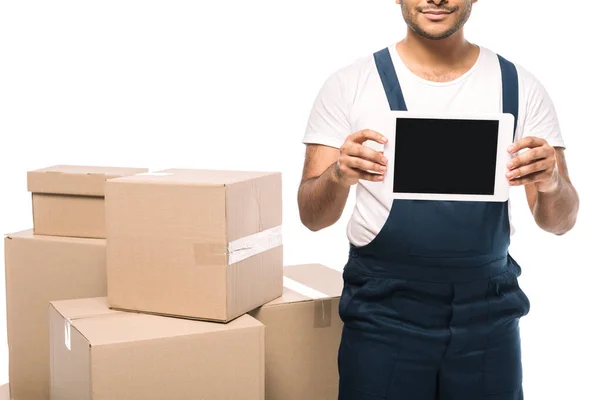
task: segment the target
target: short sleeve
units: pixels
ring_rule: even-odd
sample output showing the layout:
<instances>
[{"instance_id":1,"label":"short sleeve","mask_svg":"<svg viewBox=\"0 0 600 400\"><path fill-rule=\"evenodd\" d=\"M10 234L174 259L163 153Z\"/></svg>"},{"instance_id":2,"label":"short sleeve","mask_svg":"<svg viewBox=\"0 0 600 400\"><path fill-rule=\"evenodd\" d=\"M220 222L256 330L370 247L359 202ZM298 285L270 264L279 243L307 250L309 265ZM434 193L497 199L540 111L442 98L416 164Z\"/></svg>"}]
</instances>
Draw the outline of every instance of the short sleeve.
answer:
<instances>
[{"instance_id":1,"label":"short sleeve","mask_svg":"<svg viewBox=\"0 0 600 400\"><path fill-rule=\"evenodd\" d=\"M539 80L529 72L520 67L520 74L523 79L522 86L525 103L524 118L521 124L521 138L529 136L539 137L545 139L552 147L565 147L556 110L552 100L548 92Z\"/></svg>"},{"instance_id":2,"label":"short sleeve","mask_svg":"<svg viewBox=\"0 0 600 400\"><path fill-rule=\"evenodd\" d=\"M319 144L337 148L341 147L349 134L351 134L351 127L349 115L349 104L344 97L344 89L340 72L338 71L330 76L325 82L317 95L310 112L303 141L306 144Z\"/></svg>"}]
</instances>

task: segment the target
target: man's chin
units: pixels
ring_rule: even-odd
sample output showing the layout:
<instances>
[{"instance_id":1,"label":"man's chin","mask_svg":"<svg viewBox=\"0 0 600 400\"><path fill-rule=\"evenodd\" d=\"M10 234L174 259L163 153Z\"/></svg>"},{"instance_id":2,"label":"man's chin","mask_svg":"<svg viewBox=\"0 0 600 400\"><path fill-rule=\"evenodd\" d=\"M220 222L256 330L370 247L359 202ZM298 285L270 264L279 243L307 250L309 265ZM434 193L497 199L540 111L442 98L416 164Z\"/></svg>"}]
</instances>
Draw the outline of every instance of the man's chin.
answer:
<instances>
[{"instance_id":1,"label":"man's chin","mask_svg":"<svg viewBox=\"0 0 600 400\"><path fill-rule=\"evenodd\" d=\"M412 29L415 33L425 38L432 40L442 40L447 38L451 36L456 32L452 29L423 29L419 27L416 27Z\"/></svg>"}]
</instances>

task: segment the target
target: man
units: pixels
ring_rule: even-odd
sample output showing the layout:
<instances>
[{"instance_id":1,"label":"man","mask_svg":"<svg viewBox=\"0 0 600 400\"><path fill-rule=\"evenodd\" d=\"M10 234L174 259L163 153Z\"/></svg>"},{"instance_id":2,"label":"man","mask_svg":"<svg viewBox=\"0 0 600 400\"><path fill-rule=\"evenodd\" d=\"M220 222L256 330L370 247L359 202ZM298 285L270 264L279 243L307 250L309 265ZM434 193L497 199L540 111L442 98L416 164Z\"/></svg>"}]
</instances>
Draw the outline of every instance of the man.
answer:
<instances>
[{"instance_id":1,"label":"man","mask_svg":"<svg viewBox=\"0 0 600 400\"><path fill-rule=\"evenodd\" d=\"M408 27L404 40L358 60L332 74L322 88L312 108L304 140L307 146L303 177L298 194L300 216L304 225L315 232L339 221L351 187L356 184L356 204L347 228L351 251L344 272L344 289L338 310L345 325L339 350L340 400L475 400L480 399L513 400L523 399L519 320L529 312L529 300L517 284L521 268L508 252L512 227L508 203L417 201L392 200L381 184L388 164L381 150L387 139L368 127L369 113L384 110L405 110L419 112L461 114L511 112L516 120L513 143L507 150L512 156L505 173L512 187L524 186L532 214L540 228L561 236L574 226L578 210L578 196L568 177L562 136L553 104L543 87L531 73L487 49L467 42L462 31L476 0L397 0Z\"/></svg>"}]
</instances>

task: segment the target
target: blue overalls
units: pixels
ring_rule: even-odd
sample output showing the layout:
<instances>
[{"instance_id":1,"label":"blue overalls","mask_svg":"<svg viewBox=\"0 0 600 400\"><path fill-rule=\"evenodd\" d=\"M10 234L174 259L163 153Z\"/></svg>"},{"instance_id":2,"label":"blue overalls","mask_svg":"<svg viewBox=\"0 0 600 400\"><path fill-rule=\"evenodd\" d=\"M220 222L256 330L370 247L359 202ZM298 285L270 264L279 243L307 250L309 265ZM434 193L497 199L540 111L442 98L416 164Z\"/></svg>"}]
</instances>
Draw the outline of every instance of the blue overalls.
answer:
<instances>
[{"instance_id":1,"label":"blue overalls","mask_svg":"<svg viewBox=\"0 0 600 400\"><path fill-rule=\"evenodd\" d=\"M340 381L339 400L481 400L523 400L519 318L529 313L530 302L516 281L522 269L509 254L510 230L507 202L463 202L394 200L389 216L381 231L369 244L358 247L351 244L348 262L344 270L344 288L340 301L339 312L344 324L338 359ZM374 54L376 64L391 110L408 110L387 48ZM518 76L514 64L499 56L502 79L503 111L515 115L515 127L518 114Z\"/></svg>"}]
</instances>

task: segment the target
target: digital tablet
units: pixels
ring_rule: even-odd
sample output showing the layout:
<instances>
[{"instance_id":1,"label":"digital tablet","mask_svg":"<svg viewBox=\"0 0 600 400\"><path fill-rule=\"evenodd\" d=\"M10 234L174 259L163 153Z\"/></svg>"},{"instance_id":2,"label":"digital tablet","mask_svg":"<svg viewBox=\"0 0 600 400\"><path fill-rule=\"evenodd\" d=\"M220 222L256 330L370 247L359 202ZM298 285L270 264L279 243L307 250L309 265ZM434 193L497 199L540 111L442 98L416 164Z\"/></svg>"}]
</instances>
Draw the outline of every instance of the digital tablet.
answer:
<instances>
[{"instance_id":1,"label":"digital tablet","mask_svg":"<svg viewBox=\"0 0 600 400\"><path fill-rule=\"evenodd\" d=\"M507 150L513 140L514 118L512 114L504 113L480 115L428 115L416 114L404 111L392 111L385 123L385 128L379 131L389 139L384 148L384 154L388 160L388 167L383 183L394 199L504 202L508 199L510 183L506 177L507 165L511 157Z\"/></svg>"}]
</instances>

